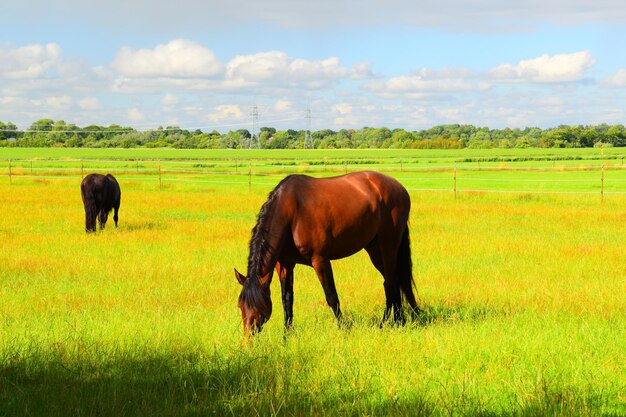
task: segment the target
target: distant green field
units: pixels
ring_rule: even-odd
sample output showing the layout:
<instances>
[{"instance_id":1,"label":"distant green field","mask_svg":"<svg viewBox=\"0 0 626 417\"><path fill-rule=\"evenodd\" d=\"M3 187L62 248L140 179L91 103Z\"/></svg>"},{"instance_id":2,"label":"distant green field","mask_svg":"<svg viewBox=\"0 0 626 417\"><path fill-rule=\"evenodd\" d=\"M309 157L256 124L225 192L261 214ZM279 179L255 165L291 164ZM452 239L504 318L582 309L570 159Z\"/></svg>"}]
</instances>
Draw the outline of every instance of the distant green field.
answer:
<instances>
[{"instance_id":1,"label":"distant green field","mask_svg":"<svg viewBox=\"0 0 626 417\"><path fill-rule=\"evenodd\" d=\"M622 148L596 149L503 149L481 150L468 149L454 150L189 150L163 149L38 149L0 148L0 175L17 180L35 177L52 179L67 176L82 176L90 172L108 172L125 179L171 187L180 182L247 187L276 184L276 179L292 173L326 176L359 170L374 170L388 173L403 181L407 188L414 190L442 190L503 192L564 193L576 192L597 194L626 193L626 168Z\"/></svg>"},{"instance_id":2,"label":"distant green field","mask_svg":"<svg viewBox=\"0 0 626 417\"><path fill-rule=\"evenodd\" d=\"M304 150L276 150L180 149L154 149L142 148L132 149L110 148L0 148L0 159L106 159L134 159L163 160L205 159L226 160L236 159L247 160L298 160L302 161L326 159L375 159L379 160L394 159L414 160L425 163L460 162L468 158L515 158L548 160L574 158L585 160L621 160L626 154L626 148L559 148L495 149L459 149L443 150L439 149L427 150L399 149L350 149L330 150L326 149Z\"/></svg>"},{"instance_id":3,"label":"distant green field","mask_svg":"<svg viewBox=\"0 0 626 417\"><path fill-rule=\"evenodd\" d=\"M112 416L299 415L447 416L626 416L626 271L625 264L626 184L619 149L601 150L385 151L216 151L45 149L0 149L0 416ZM251 229L268 192L289 172L331 175L362 168L382 170L398 178L410 191L412 202L410 225L415 282L420 304L425 312L418 322L402 327L378 327L384 306L383 282L364 252L333 263L339 296L349 325L339 330L312 269L298 266L295 272L294 332L284 336L279 282L272 282L274 313L262 334L250 343L243 342L241 318L236 302L240 289L232 269L245 270ZM79 187L81 175L93 171L113 171L123 187L119 225L89 236L84 231L84 216ZM601 164L605 163L606 196L600 199ZM454 163L457 167L457 196L453 193Z\"/></svg>"}]
</instances>

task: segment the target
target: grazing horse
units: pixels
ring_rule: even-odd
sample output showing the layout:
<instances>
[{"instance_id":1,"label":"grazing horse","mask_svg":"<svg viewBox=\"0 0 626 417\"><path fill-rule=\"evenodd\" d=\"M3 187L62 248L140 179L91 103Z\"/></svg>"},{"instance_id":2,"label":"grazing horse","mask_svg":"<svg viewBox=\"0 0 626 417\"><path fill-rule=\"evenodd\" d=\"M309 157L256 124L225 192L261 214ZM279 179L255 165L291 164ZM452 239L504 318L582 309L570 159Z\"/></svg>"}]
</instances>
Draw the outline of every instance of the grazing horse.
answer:
<instances>
[{"instance_id":1,"label":"grazing horse","mask_svg":"<svg viewBox=\"0 0 626 417\"><path fill-rule=\"evenodd\" d=\"M248 275L244 275L235 270L235 275L242 288L238 304L241 310L245 334L259 332L272 313L270 285L275 267L281 284L285 328L290 329L293 319L293 271L296 264L312 266L321 282L327 302L340 324L342 316L330 260L347 257L365 248L375 268L383 275L386 306L381 325L388 320L393 309L395 322L405 323L402 307L402 296L407 301L414 316L420 312L414 295L408 223L411 200L406 189L397 181L389 176L374 172L357 172L330 178L315 178L304 175L289 175L274 188L261 208L249 242Z\"/></svg>"},{"instance_id":2,"label":"grazing horse","mask_svg":"<svg viewBox=\"0 0 626 417\"><path fill-rule=\"evenodd\" d=\"M114 218L116 228L118 224L118 212L120 204L121 194L120 188L116 179L110 174L105 175L97 174L90 174L83 179L81 186L81 194L85 210L86 226L87 233L96 232L96 217L100 224L100 229L104 228L107 221L109 212L114 208Z\"/></svg>"}]
</instances>

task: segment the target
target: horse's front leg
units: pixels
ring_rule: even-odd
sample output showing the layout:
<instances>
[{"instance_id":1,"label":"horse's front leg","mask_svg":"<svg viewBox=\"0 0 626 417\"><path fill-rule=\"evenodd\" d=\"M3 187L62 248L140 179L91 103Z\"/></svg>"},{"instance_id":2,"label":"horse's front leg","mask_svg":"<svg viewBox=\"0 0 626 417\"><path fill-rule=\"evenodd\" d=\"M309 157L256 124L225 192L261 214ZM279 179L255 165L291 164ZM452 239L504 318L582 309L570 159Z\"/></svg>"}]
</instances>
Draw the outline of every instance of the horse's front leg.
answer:
<instances>
[{"instance_id":1,"label":"horse's front leg","mask_svg":"<svg viewBox=\"0 0 626 417\"><path fill-rule=\"evenodd\" d=\"M293 321L293 272L294 266L285 266L278 261L275 268L279 277L281 285L282 299L284 314L284 322L285 330L289 330L291 328Z\"/></svg>"},{"instance_id":2,"label":"horse's front leg","mask_svg":"<svg viewBox=\"0 0 626 417\"><path fill-rule=\"evenodd\" d=\"M332 310L340 325L342 321L342 313L340 309L340 305L334 281L334 277L330 260L326 258L317 256L312 259L312 265L320 281L324 291L327 303Z\"/></svg>"}]
</instances>

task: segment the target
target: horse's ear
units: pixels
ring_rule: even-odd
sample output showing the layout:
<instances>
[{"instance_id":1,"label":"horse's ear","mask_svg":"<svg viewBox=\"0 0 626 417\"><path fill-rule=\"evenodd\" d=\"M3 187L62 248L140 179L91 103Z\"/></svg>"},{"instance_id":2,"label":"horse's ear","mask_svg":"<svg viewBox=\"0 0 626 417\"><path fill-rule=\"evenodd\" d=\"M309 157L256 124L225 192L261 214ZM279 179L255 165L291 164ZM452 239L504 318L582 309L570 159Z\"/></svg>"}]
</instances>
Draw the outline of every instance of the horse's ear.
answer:
<instances>
[{"instance_id":1,"label":"horse's ear","mask_svg":"<svg viewBox=\"0 0 626 417\"><path fill-rule=\"evenodd\" d=\"M234 268L235 275L238 282L243 286L245 283L247 279L248 278L244 275L240 273L235 269Z\"/></svg>"},{"instance_id":2,"label":"horse's ear","mask_svg":"<svg viewBox=\"0 0 626 417\"><path fill-rule=\"evenodd\" d=\"M264 276L259 279L259 283L264 286L264 285L268 285L271 281L273 271L271 269L270 272Z\"/></svg>"}]
</instances>

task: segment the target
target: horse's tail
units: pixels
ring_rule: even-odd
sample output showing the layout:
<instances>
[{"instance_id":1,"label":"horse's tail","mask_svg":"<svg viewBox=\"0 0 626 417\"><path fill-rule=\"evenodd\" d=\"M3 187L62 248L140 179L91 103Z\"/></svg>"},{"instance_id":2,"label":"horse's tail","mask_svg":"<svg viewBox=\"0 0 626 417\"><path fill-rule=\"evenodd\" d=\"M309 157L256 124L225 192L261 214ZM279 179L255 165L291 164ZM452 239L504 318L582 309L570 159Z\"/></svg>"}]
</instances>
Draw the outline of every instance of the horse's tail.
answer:
<instances>
[{"instance_id":1,"label":"horse's tail","mask_svg":"<svg viewBox=\"0 0 626 417\"><path fill-rule=\"evenodd\" d=\"M87 233L96 231L96 224L97 212L96 199L91 186L85 186L84 183L81 187L81 192L85 210L86 228Z\"/></svg>"},{"instance_id":2,"label":"horse's tail","mask_svg":"<svg viewBox=\"0 0 626 417\"><path fill-rule=\"evenodd\" d=\"M415 286L412 271L412 262L410 244L409 230L408 224L404 231L398 253L397 260L397 266L398 280L400 288L405 300L409 305L410 311L413 318L421 311L417 304L413 289Z\"/></svg>"}]
</instances>

